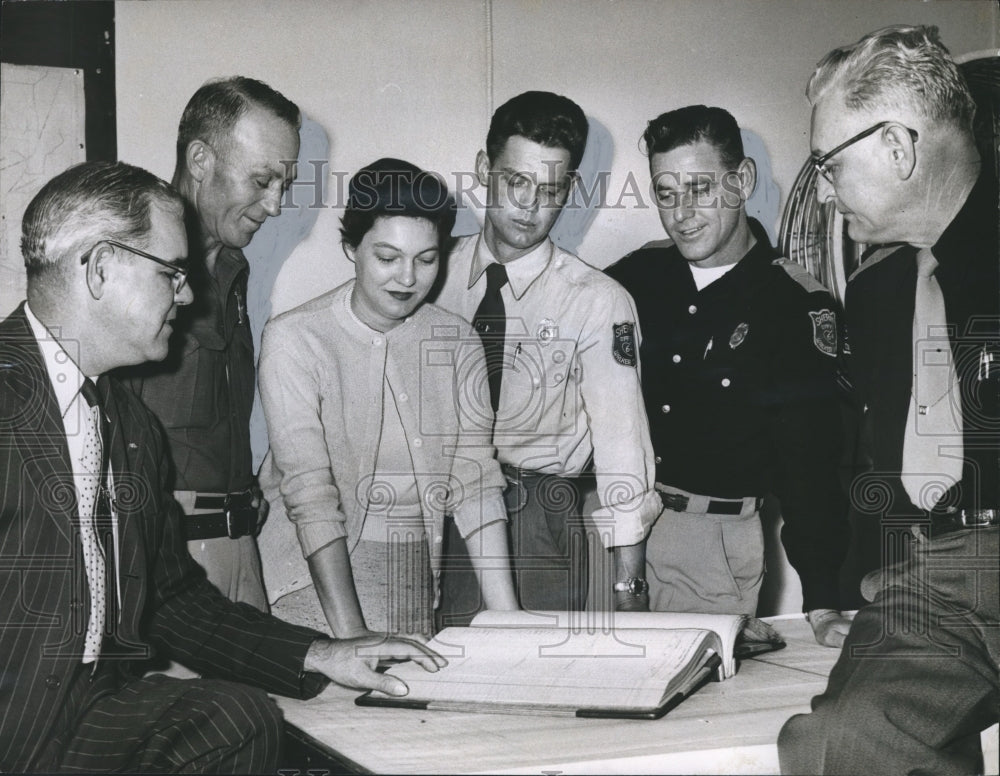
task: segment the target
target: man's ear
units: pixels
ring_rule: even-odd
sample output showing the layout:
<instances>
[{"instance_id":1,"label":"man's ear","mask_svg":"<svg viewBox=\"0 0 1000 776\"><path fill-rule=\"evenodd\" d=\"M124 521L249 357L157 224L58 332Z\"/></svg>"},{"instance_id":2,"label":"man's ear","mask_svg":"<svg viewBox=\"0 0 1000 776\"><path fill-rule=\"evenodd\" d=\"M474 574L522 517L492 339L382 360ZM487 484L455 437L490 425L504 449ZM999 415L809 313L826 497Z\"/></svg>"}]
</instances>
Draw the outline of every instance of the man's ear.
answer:
<instances>
[{"instance_id":1,"label":"man's ear","mask_svg":"<svg viewBox=\"0 0 1000 776\"><path fill-rule=\"evenodd\" d=\"M477 176L480 184L486 188L489 184L490 162L487 154L484 150L480 150L477 154L475 163Z\"/></svg>"},{"instance_id":2,"label":"man's ear","mask_svg":"<svg viewBox=\"0 0 1000 776\"><path fill-rule=\"evenodd\" d=\"M346 256L351 263L356 263L355 256L355 249L346 243L342 241L342 248Z\"/></svg>"},{"instance_id":3,"label":"man's ear","mask_svg":"<svg viewBox=\"0 0 1000 776\"><path fill-rule=\"evenodd\" d=\"M745 157L738 166L736 171L739 178L741 195L744 202L748 200L755 190L757 183L757 173L755 161L749 157Z\"/></svg>"},{"instance_id":4,"label":"man's ear","mask_svg":"<svg viewBox=\"0 0 1000 776\"><path fill-rule=\"evenodd\" d=\"M899 180L906 180L912 175L916 162L916 157L913 138L909 130L901 125L893 123L884 128L882 132L882 139L889 156L889 161Z\"/></svg>"},{"instance_id":5,"label":"man's ear","mask_svg":"<svg viewBox=\"0 0 1000 776\"><path fill-rule=\"evenodd\" d=\"M211 170L215 160L215 153L212 147L205 142L197 138L188 143L185 155L185 161L188 173L195 181L202 182Z\"/></svg>"},{"instance_id":6,"label":"man's ear","mask_svg":"<svg viewBox=\"0 0 1000 776\"><path fill-rule=\"evenodd\" d=\"M103 298L111 274L114 270L114 251L111 245L105 242L100 242L91 249L85 268L87 286L92 298L96 300Z\"/></svg>"}]
</instances>

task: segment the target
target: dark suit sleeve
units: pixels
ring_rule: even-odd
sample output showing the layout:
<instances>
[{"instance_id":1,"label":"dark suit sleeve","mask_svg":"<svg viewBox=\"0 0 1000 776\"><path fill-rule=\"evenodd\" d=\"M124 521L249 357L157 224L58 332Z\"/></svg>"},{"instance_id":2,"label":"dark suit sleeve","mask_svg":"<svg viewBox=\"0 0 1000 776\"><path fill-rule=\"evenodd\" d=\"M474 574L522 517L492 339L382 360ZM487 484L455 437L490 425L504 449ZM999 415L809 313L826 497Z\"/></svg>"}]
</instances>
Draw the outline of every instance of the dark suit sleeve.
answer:
<instances>
[{"instance_id":1,"label":"dark suit sleeve","mask_svg":"<svg viewBox=\"0 0 1000 776\"><path fill-rule=\"evenodd\" d=\"M837 306L826 292L794 293L780 303L775 335L780 346L773 352L770 425L775 464L771 489L779 499L784 522L781 537L788 559L800 577L803 593L803 609L840 608L839 573L850 541L846 499L840 480L841 460L843 447L842 412L838 378Z\"/></svg>"},{"instance_id":2,"label":"dark suit sleeve","mask_svg":"<svg viewBox=\"0 0 1000 776\"><path fill-rule=\"evenodd\" d=\"M232 603L207 581L204 571L191 557L180 533L180 508L166 489L167 471L165 447L154 417L142 407L154 437L154 443L147 446L150 466L160 484L161 505L147 527L146 544L151 587L143 633L158 651L207 676L229 679L259 686L269 692L295 697L312 697L328 683L324 676L303 671L305 655L312 642L323 635L314 631L289 624L245 604Z\"/></svg>"}]
</instances>

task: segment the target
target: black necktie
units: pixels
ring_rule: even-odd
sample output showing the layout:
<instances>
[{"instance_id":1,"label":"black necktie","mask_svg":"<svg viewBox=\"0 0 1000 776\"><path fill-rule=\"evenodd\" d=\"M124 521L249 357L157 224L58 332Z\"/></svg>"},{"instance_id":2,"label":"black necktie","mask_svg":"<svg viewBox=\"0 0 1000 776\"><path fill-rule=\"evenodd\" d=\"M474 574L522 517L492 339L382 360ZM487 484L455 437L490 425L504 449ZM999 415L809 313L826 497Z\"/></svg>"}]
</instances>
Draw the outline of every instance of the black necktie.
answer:
<instances>
[{"instance_id":1,"label":"black necktie","mask_svg":"<svg viewBox=\"0 0 1000 776\"><path fill-rule=\"evenodd\" d=\"M486 268L487 282L486 291L473 319L473 325L482 338L486 359L491 405L495 416L498 409L503 368L503 357L506 323L505 307L501 294L501 289L508 281L506 269L502 264L492 263Z\"/></svg>"}]
</instances>

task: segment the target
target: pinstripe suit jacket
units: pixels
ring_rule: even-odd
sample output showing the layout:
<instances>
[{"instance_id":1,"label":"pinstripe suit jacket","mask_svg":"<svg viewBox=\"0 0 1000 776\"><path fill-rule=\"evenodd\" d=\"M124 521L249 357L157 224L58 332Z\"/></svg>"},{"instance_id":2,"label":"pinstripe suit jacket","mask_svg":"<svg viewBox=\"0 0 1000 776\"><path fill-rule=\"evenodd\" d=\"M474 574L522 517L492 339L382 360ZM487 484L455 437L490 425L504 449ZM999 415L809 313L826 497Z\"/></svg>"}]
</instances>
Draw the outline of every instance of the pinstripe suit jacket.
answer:
<instances>
[{"instance_id":1,"label":"pinstripe suit jacket","mask_svg":"<svg viewBox=\"0 0 1000 776\"><path fill-rule=\"evenodd\" d=\"M58 406L45 366L22 306L0 325L0 771L27 770L53 732L53 719L65 700L69 679L78 668L89 611L89 602L76 524L77 504L69 453ZM141 661L155 652L176 659L205 675L247 682L276 693L307 698L322 689L325 679L302 671L305 652L318 633L283 623L248 606L229 602L210 584L181 541L178 508L166 489L167 463L162 436L154 418L136 396L111 378L103 377L98 384L110 421L110 459L115 478L119 543L120 614L101 654L121 656L124 675L142 673Z\"/></svg>"}]
</instances>

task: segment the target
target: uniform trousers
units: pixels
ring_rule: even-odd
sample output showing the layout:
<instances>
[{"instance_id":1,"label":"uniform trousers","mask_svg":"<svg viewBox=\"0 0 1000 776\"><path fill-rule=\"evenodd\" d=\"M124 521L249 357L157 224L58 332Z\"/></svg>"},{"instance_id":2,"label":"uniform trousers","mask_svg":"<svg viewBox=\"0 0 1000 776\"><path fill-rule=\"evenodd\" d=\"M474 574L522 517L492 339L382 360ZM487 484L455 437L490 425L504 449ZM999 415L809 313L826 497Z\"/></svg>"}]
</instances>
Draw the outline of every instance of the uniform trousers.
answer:
<instances>
[{"instance_id":1,"label":"uniform trousers","mask_svg":"<svg viewBox=\"0 0 1000 776\"><path fill-rule=\"evenodd\" d=\"M657 484L658 491L687 499L687 512L664 508L652 527L646 542L646 573L651 611L689 612L755 615L764 574L764 547L763 532L756 499L729 500L740 510L740 514L719 514L707 512L713 499L671 487Z\"/></svg>"},{"instance_id":2,"label":"uniform trousers","mask_svg":"<svg viewBox=\"0 0 1000 776\"><path fill-rule=\"evenodd\" d=\"M47 772L224 773L274 773L280 761L283 723L281 712L263 690L238 683L219 680L189 679L183 680L152 673L138 680L120 677L114 660L100 660L96 674L91 665L81 664L73 676L67 699L54 725L53 734L32 769Z\"/></svg>"},{"instance_id":3,"label":"uniform trousers","mask_svg":"<svg viewBox=\"0 0 1000 776\"><path fill-rule=\"evenodd\" d=\"M583 496L581 479L538 473L503 464L503 470L508 482L504 497L508 520L508 533L515 587L521 607L527 610L582 610L586 604L588 580L588 543L582 514ZM451 519L446 521L446 552L443 562L441 604L437 613L437 628L466 624L483 608L480 590L464 542Z\"/></svg>"},{"instance_id":4,"label":"uniform trousers","mask_svg":"<svg viewBox=\"0 0 1000 776\"><path fill-rule=\"evenodd\" d=\"M911 559L866 576L862 590L873 602L859 610L824 693L812 700L813 713L791 717L782 730L778 742L781 770L787 774L970 774L983 772L979 733L997 721L1000 704L1000 615L998 611L998 528L953 531L930 539L916 531Z\"/></svg>"}]
</instances>

